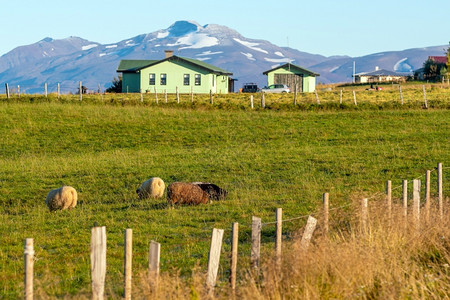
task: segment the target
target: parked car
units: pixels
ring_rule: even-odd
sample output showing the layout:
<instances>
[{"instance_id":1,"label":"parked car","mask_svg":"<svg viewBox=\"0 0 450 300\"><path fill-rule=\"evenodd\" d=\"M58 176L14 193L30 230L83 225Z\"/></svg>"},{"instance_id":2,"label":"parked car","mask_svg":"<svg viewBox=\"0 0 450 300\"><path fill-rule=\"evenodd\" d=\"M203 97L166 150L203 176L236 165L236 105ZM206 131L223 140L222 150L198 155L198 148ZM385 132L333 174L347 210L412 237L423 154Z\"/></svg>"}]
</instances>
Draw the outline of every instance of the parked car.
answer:
<instances>
[{"instance_id":1,"label":"parked car","mask_svg":"<svg viewBox=\"0 0 450 300\"><path fill-rule=\"evenodd\" d=\"M262 88L261 91L265 93L289 93L290 91L290 87L284 84L274 84L267 87Z\"/></svg>"},{"instance_id":2,"label":"parked car","mask_svg":"<svg viewBox=\"0 0 450 300\"><path fill-rule=\"evenodd\" d=\"M258 87L256 83L246 83L243 85L242 92L247 93L255 93L259 91Z\"/></svg>"}]
</instances>

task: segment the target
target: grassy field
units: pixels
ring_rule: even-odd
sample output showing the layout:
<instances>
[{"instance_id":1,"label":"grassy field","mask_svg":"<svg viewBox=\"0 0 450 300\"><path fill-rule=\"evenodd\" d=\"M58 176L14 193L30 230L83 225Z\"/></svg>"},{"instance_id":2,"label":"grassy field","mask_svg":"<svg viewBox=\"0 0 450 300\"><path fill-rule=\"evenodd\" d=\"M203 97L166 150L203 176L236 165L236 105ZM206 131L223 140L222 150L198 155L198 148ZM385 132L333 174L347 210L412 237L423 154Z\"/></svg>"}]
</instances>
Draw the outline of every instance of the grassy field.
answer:
<instances>
[{"instance_id":1,"label":"grassy field","mask_svg":"<svg viewBox=\"0 0 450 300\"><path fill-rule=\"evenodd\" d=\"M431 109L423 110L420 104L401 106L370 101L357 107L331 104L323 109L312 104L302 111L287 104L279 107L271 94L267 101L270 109L252 111L237 98L217 96L213 107L208 106L209 96L204 97L204 104L191 105L188 98L180 105L172 103L155 106L148 95L143 104L137 95L106 96L102 101L87 97L80 103L64 97L59 100L33 96L7 100L3 98L0 104L0 261L0 296L10 299L21 297L23 289L23 243L26 237L34 237L36 255L35 272L37 289L52 298L87 294L90 290L89 257L90 229L95 224L107 227L108 247L107 295L119 299L122 291L123 249L123 233L125 228L133 228L134 252L133 268L136 274L146 269L149 242L154 239L162 244L161 262L162 272L174 273L178 269L182 277L189 277L194 267L206 270L210 235L213 227L225 229L224 247L219 277L222 285L226 284L231 222L240 222L240 269L245 270L249 263L251 215L259 216L266 222L273 221L275 209L282 206L285 219L316 212L320 206L322 192L330 192L331 208L346 204L354 199L383 191L386 180L392 180L395 187L403 180L417 178L440 162L449 167L450 118L448 90L445 96L429 96ZM165 200L138 200L135 191L141 182L152 176L159 176L168 184L175 181L209 181L227 189L230 195L227 200L206 205L168 210ZM64 184L77 188L80 203L74 210L49 213L44 201L48 191ZM274 227L263 227L264 252L270 252L273 247ZM286 240L291 240L291 234L304 225L304 219L284 224ZM450 194L450 184L446 179L443 193ZM396 190L394 196L399 197L400 190Z\"/></svg>"}]
</instances>

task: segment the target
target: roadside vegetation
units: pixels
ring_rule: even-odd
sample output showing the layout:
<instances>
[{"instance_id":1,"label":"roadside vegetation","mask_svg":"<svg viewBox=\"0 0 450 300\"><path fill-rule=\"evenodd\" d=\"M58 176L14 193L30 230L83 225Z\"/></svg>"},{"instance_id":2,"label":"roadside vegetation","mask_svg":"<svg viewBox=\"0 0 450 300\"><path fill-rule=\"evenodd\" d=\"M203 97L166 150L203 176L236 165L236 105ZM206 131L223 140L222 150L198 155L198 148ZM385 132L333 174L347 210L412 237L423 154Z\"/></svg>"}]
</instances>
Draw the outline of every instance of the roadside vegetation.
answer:
<instances>
[{"instance_id":1,"label":"roadside vegetation","mask_svg":"<svg viewBox=\"0 0 450 300\"><path fill-rule=\"evenodd\" d=\"M354 106L352 88L345 88L343 104L339 104L340 88L319 90L320 106L313 95L299 94L297 107L293 105L293 95L266 95L266 110L258 106L259 95L254 93L255 109L250 109L249 94L215 95L212 106L208 95L196 95L192 105L190 95L181 95L180 104L170 94L167 105L162 95L145 94L142 103L139 94L84 95L81 102L76 94L71 96L14 95L9 99L0 94L0 266L0 298L15 299L23 296L23 241L34 237L36 254L35 277L38 298L89 298L90 288L89 253L91 226L106 226L108 241L106 295L117 300L122 297L124 228L133 228L133 276L135 293L152 296L144 283L150 239L161 243L162 283L158 298L204 298L203 282L212 228L225 228L217 297L227 298L230 292L227 284L231 222L240 222L238 294L244 298L276 298L286 294L291 298L404 298L446 298L449 288L449 227L436 222L424 235L388 228L376 217L369 237L358 238L353 202L384 190L385 180L392 180L394 186L400 185L402 179L412 179L435 167L438 162L450 167L449 141L450 123L450 89L439 85L427 86L428 109L423 109L422 85L403 90L404 104L400 104L397 86L376 91L357 90L358 106ZM274 221L275 208L282 207L285 219L317 212L320 208L322 192L330 192L331 208L350 204L335 214L331 243L325 242L319 234L313 238L313 245L305 256L296 257L295 243L298 232L304 225L303 219L283 224L286 244L282 281L271 273L274 227L264 227L262 241L265 260L262 281L253 281L248 273L252 215L261 217L264 223ZM168 210L165 199L138 200L135 190L144 180L154 176L160 177L168 184L175 181L206 181L215 183L229 191L228 199L207 205ZM64 184L76 187L80 201L74 210L50 213L44 203L47 192ZM445 170L444 195L450 194L449 172Z\"/></svg>"}]
</instances>

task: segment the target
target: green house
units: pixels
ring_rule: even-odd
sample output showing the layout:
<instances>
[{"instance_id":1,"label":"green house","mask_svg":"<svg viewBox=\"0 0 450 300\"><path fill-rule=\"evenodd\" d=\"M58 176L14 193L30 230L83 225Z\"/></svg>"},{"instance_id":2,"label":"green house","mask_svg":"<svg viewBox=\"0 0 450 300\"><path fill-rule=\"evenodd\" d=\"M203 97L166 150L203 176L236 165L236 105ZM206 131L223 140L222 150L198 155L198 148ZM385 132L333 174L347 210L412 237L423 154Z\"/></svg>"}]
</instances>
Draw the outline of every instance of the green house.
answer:
<instances>
[{"instance_id":1,"label":"green house","mask_svg":"<svg viewBox=\"0 0 450 300\"><path fill-rule=\"evenodd\" d=\"M273 69L263 72L263 74L268 76L268 86L275 84L285 84L289 86L292 92L296 91L299 92L314 92L316 83L316 76L321 76L316 73L301 67L288 63L287 63Z\"/></svg>"},{"instance_id":2,"label":"green house","mask_svg":"<svg viewBox=\"0 0 450 300\"><path fill-rule=\"evenodd\" d=\"M172 55L173 51L166 51L166 55L165 59L159 60L121 60L117 72L122 73L122 92L130 92L134 93L143 92L155 92L155 88L158 93L174 93L178 90L179 93L215 93L225 94L234 90L234 81L230 77L232 73L199 60Z\"/></svg>"}]
</instances>

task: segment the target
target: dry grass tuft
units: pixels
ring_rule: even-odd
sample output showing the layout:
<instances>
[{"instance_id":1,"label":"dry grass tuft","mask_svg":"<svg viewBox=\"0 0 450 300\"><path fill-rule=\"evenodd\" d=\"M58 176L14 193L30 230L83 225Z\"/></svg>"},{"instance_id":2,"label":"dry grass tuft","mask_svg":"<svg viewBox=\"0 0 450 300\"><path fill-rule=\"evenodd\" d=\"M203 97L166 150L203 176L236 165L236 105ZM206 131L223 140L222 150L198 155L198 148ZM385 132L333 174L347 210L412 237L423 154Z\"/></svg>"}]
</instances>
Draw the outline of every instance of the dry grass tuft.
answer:
<instances>
[{"instance_id":1,"label":"dry grass tuft","mask_svg":"<svg viewBox=\"0 0 450 300\"><path fill-rule=\"evenodd\" d=\"M276 263L270 259L265 261L259 271L247 270L241 272L241 279L235 292L236 299L415 299L450 299L450 218L446 214L442 221L434 211L430 222L422 220L418 229L412 220L405 220L400 207L394 207L392 218L389 218L384 207L375 203L369 203L370 209L368 226L365 231L360 225L359 212L359 202L355 201L350 208L334 215L329 236L323 236L318 229L313 238L313 242L305 253L299 246L299 235L290 242L284 244L283 255L281 267L277 267ZM233 294L227 283L220 283L212 294L204 285L205 276L196 268L191 279L181 279L176 273L173 275L163 274L157 291L152 290L144 276L141 276L139 286L135 288L136 296L148 299L225 299L232 298Z\"/></svg>"}]
</instances>

